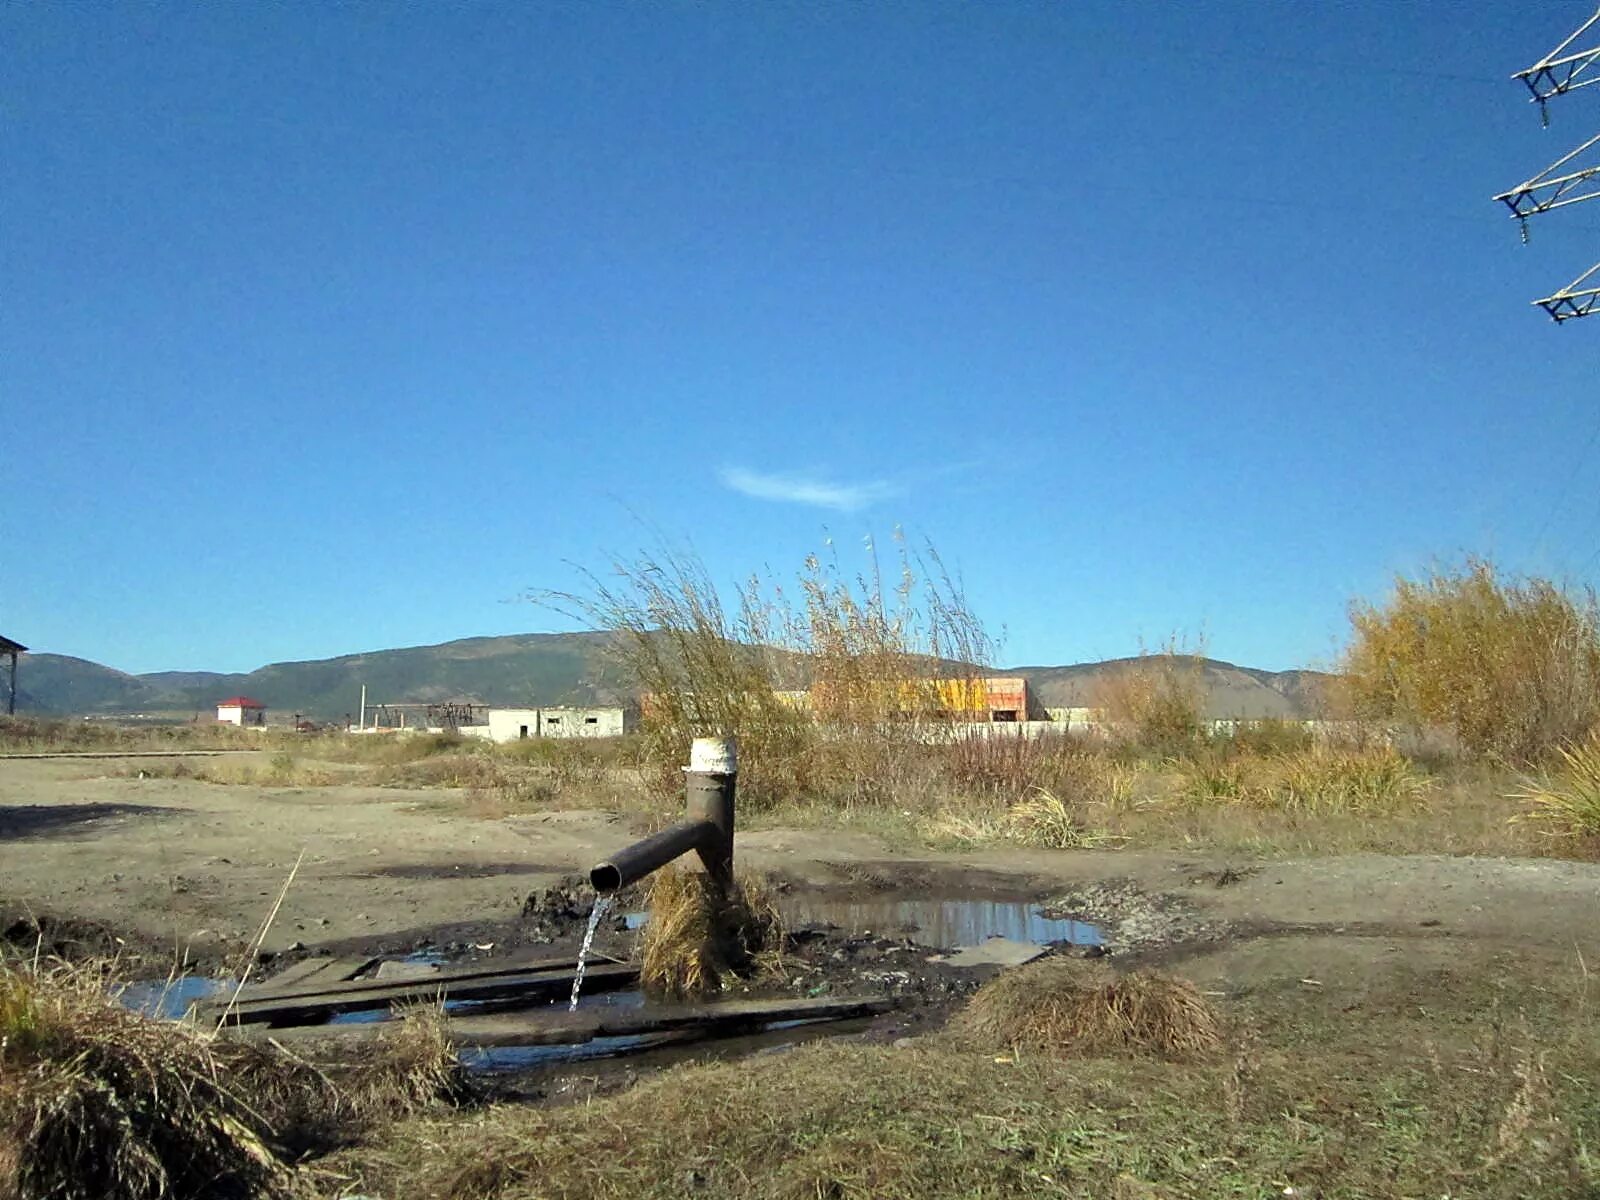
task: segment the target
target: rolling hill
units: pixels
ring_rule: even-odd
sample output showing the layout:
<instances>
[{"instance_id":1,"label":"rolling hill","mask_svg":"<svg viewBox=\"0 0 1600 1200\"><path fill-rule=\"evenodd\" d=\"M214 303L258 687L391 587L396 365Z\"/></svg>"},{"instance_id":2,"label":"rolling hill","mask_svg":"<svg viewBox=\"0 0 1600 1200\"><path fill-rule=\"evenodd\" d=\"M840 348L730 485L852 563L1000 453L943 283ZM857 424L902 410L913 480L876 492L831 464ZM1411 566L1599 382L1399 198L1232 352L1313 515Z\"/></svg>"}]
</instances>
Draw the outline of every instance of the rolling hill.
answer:
<instances>
[{"instance_id":1,"label":"rolling hill","mask_svg":"<svg viewBox=\"0 0 1600 1200\"><path fill-rule=\"evenodd\" d=\"M358 709L361 686L367 684L369 702L461 699L498 705L608 703L624 698L628 689L607 656L608 633L587 632L470 638L429 646L375 651L321 660L272 664L248 673L162 672L132 675L80 658L46 653L27 654L19 671L18 712L61 715L162 714L172 716L210 715L218 699L243 692L279 713L297 712L320 719L338 719ZM1217 717L1299 717L1315 715L1318 684L1328 677L1313 671L1270 672L1206 658L1202 663L1210 715ZM1139 660L1119 659L1064 666L1024 666L996 669L996 674L1026 676L1040 702L1047 707L1090 707L1098 680Z\"/></svg>"}]
</instances>

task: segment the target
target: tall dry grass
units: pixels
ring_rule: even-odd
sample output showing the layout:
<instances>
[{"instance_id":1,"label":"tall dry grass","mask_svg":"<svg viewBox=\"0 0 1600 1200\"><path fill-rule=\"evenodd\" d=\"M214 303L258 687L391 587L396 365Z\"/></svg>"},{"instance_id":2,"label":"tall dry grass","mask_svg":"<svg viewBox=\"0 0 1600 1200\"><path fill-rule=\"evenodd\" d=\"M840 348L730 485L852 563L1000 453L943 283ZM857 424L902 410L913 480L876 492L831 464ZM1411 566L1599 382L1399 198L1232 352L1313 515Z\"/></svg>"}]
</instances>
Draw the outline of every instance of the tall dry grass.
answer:
<instances>
[{"instance_id":1,"label":"tall dry grass","mask_svg":"<svg viewBox=\"0 0 1600 1200\"><path fill-rule=\"evenodd\" d=\"M1580 742L1600 725L1600 607L1592 590L1572 591L1543 578L1509 578L1486 560L1470 559L1460 568L1438 566L1415 580L1397 576L1391 595L1380 604L1357 602L1351 606L1352 640L1343 663L1343 680L1356 715L1418 728L1435 727L1447 730L1467 753L1533 765L1550 758L1560 747Z\"/></svg>"},{"instance_id":2,"label":"tall dry grass","mask_svg":"<svg viewBox=\"0 0 1600 1200\"><path fill-rule=\"evenodd\" d=\"M1147 652L1104 675L1096 685L1090 702L1102 727L1116 739L1147 752L1163 755L1186 754L1206 741L1210 732L1206 714L1206 690L1202 652L1184 649L1175 638L1157 652Z\"/></svg>"},{"instance_id":3,"label":"tall dry grass","mask_svg":"<svg viewBox=\"0 0 1600 1200\"><path fill-rule=\"evenodd\" d=\"M544 600L612 633L612 649L623 673L641 693L643 756L658 794L670 803L682 788L679 771L694 736L739 736L742 802L757 809L817 800L848 806L882 801L914 773L910 760L926 754L927 728L964 696L972 696L995 647L933 548L914 550L896 533L893 581L886 581L880 557L869 542L864 570L851 576L832 555L807 557L793 585L753 576L726 600L698 557L668 548L614 564L610 577L588 576L585 593L546 594Z\"/></svg>"},{"instance_id":4,"label":"tall dry grass","mask_svg":"<svg viewBox=\"0 0 1600 1200\"><path fill-rule=\"evenodd\" d=\"M1600 733L1578 745L1559 748L1557 764L1540 774L1525 778L1513 793L1514 798L1528 806L1523 818L1543 826L1556 836L1572 839L1600 839Z\"/></svg>"}]
</instances>

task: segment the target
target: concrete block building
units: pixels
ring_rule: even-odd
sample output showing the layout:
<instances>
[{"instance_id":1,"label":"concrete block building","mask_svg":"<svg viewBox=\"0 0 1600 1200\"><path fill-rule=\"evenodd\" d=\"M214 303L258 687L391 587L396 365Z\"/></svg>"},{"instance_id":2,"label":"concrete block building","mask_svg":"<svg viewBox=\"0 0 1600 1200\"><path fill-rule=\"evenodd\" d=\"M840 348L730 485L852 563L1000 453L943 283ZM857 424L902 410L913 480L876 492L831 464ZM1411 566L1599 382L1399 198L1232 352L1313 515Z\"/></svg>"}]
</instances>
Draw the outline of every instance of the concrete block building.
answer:
<instances>
[{"instance_id":1,"label":"concrete block building","mask_svg":"<svg viewBox=\"0 0 1600 1200\"><path fill-rule=\"evenodd\" d=\"M218 702L216 710L216 718L218 722L243 727L264 727L266 723L266 706L259 701L243 696L237 696Z\"/></svg>"}]
</instances>

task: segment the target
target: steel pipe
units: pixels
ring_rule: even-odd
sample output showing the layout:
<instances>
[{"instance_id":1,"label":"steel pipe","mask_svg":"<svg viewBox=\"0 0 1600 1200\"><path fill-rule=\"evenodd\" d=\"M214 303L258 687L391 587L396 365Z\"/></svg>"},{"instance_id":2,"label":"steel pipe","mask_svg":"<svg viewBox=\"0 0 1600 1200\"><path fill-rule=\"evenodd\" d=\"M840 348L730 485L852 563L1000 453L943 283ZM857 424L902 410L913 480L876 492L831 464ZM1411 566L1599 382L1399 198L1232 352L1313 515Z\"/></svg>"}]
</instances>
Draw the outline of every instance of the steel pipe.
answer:
<instances>
[{"instance_id":1,"label":"steel pipe","mask_svg":"<svg viewBox=\"0 0 1600 1200\"><path fill-rule=\"evenodd\" d=\"M590 870L590 882L599 894L610 894L638 880L692 849L697 852L709 876L724 889L732 883L735 795L737 771L737 748L733 738L696 738L692 747L689 766L685 768L686 820L622 850Z\"/></svg>"},{"instance_id":2,"label":"steel pipe","mask_svg":"<svg viewBox=\"0 0 1600 1200\"><path fill-rule=\"evenodd\" d=\"M722 836L718 827L710 821L701 820L682 822L625 848L593 868L590 873L591 884L599 894L610 894L640 879L690 850L696 850L702 853Z\"/></svg>"}]
</instances>

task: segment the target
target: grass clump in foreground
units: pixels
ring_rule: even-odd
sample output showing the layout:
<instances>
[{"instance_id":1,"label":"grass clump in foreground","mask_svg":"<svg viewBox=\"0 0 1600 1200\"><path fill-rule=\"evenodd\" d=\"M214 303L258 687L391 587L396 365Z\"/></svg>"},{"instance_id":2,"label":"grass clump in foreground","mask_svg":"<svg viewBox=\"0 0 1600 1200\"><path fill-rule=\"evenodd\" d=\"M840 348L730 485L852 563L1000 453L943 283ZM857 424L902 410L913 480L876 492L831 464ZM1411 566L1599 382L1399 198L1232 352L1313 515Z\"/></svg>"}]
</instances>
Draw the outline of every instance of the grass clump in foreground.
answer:
<instances>
[{"instance_id":1,"label":"grass clump in foreground","mask_svg":"<svg viewBox=\"0 0 1600 1200\"><path fill-rule=\"evenodd\" d=\"M109 993L104 966L0 964L0 1196L8 1200L124 1200L290 1196L298 1187L293 1163L308 1153L329 1149L383 1119L417 1112L455 1079L455 1061L436 1018L408 1018L358 1065L342 1064L324 1070L266 1047L219 1037L183 1023L155 1020L122 1008Z\"/></svg>"},{"instance_id":2,"label":"grass clump in foreground","mask_svg":"<svg viewBox=\"0 0 1600 1200\"><path fill-rule=\"evenodd\" d=\"M647 896L648 919L638 942L642 987L653 996L672 999L702 998L722 989L730 979L774 972L779 967L786 930L780 913L767 888L754 876L741 872L731 893L724 893L705 872L673 864L656 871L651 878Z\"/></svg>"},{"instance_id":3,"label":"grass clump in foreground","mask_svg":"<svg viewBox=\"0 0 1600 1200\"><path fill-rule=\"evenodd\" d=\"M1208 1054L1222 1047L1223 1025L1218 1013L1191 982L1149 969L1121 975L1099 962L1067 957L1051 957L1002 973L984 985L952 1022L952 1029L987 1044L1061 1054L1124 1052L1180 1057Z\"/></svg>"}]
</instances>

